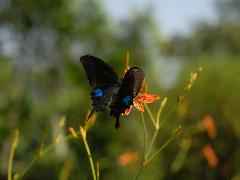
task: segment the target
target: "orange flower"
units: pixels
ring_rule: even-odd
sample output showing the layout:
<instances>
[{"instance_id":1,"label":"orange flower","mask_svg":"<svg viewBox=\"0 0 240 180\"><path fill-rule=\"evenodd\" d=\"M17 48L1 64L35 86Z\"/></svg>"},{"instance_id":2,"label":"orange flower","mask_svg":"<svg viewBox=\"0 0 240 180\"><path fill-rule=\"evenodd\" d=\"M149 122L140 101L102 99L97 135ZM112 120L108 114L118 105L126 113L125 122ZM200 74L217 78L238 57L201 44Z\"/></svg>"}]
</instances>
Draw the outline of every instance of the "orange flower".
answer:
<instances>
[{"instance_id":1,"label":"orange flower","mask_svg":"<svg viewBox=\"0 0 240 180\"><path fill-rule=\"evenodd\" d=\"M215 138L217 134L217 130L215 125L214 120L211 115L206 115L203 120L203 123L205 128L207 132L209 137L212 139L213 139Z\"/></svg>"},{"instance_id":2,"label":"orange flower","mask_svg":"<svg viewBox=\"0 0 240 180\"><path fill-rule=\"evenodd\" d=\"M145 94L140 94L136 96L133 100L133 104L137 110L142 111L140 112L144 112L144 108L143 103L152 103L157 100L161 98L159 96L154 94L150 94L144 93ZM124 115L129 115L132 108L132 106L130 106L130 108L125 111Z\"/></svg>"},{"instance_id":3,"label":"orange flower","mask_svg":"<svg viewBox=\"0 0 240 180\"><path fill-rule=\"evenodd\" d=\"M152 94L148 94L144 93L146 94L140 94L135 97L134 100L137 101L145 103L151 103L159 99L160 97L158 95Z\"/></svg>"},{"instance_id":4,"label":"orange flower","mask_svg":"<svg viewBox=\"0 0 240 180\"><path fill-rule=\"evenodd\" d=\"M136 162L138 160L139 154L138 152L127 152L123 154L118 157L117 162L120 166L125 166L132 163Z\"/></svg>"},{"instance_id":5,"label":"orange flower","mask_svg":"<svg viewBox=\"0 0 240 180\"><path fill-rule=\"evenodd\" d=\"M215 168L218 164L218 159L215 153L215 152L212 147L208 144L207 144L203 147L203 151L202 149L205 158L206 158L207 161L210 168Z\"/></svg>"}]
</instances>

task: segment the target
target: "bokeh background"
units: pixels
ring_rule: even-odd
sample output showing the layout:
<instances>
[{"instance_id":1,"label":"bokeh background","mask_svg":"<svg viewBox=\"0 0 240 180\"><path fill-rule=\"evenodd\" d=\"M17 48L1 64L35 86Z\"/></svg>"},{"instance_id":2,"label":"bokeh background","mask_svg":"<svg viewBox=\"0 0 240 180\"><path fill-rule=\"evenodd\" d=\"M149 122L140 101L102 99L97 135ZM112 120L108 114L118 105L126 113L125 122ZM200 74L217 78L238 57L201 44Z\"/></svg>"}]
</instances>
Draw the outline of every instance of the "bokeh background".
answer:
<instances>
[{"instance_id":1,"label":"bokeh background","mask_svg":"<svg viewBox=\"0 0 240 180\"><path fill-rule=\"evenodd\" d=\"M86 54L93 55L107 61L120 76L124 69L124 56L127 49L130 53L130 65L142 67L146 74L146 80L148 87L148 92L156 94L162 98L167 96L169 101L161 116L165 117L176 102L177 95L189 81L189 74L201 66L204 70L195 85L176 112L172 113L160 131L154 149L160 147L170 136L172 130L180 123L183 127L178 137L160 153L158 157L143 169L140 179L240 179L240 80L240 0L212 0L196 1L192 0L180 1L175 0L161 1L133 0L129 1L91 0L43 0L39 1L23 0L0 0L0 179L6 179L9 153L14 129L18 128L20 132L20 140L14 157L13 172L20 172L36 154L42 142L48 143L52 141L59 119L62 115L66 115L66 127L72 127L76 129L82 124L88 111L91 107L90 94L90 88L84 71L79 61L79 57ZM122 118L120 130L114 130L114 122L107 112L99 113L96 121L87 136L94 160L100 163L100 179L132 179L139 163L143 144L143 130L140 118L140 113L134 109L129 116ZM90 167L81 139L68 141L57 146L36 163L29 172L26 179L59 179L64 168L69 166L69 179L92 179ZM149 106L155 115L159 106L159 102L155 102ZM149 134L153 132L149 126ZM148 117L145 112L146 122ZM128 161L122 162L124 158Z\"/></svg>"}]
</instances>

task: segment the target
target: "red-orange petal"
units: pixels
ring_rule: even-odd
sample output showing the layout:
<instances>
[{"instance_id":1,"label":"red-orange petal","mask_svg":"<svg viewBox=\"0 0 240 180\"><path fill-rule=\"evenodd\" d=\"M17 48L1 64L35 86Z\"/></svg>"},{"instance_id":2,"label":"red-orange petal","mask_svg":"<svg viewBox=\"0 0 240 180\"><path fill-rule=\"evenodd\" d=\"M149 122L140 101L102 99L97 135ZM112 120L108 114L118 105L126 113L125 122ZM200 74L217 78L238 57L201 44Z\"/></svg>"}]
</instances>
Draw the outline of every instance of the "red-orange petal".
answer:
<instances>
[{"instance_id":1,"label":"red-orange petal","mask_svg":"<svg viewBox=\"0 0 240 180\"><path fill-rule=\"evenodd\" d=\"M146 94L140 94L135 97L134 100L137 101L145 103L151 103L161 98L157 95L153 94L148 94L144 93Z\"/></svg>"},{"instance_id":2,"label":"red-orange petal","mask_svg":"<svg viewBox=\"0 0 240 180\"><path fill-rule=\"evenodd\" d=\"M127 108L123 114L124 115L129 115L131 111L132 107L132 104L129 108L128 110Z\"/></svg>"},{"instance_id":3,"label":"red-orange petal","mask_svg":"<svg viewBox=\"0 0 240 180\"><path fill-rule=\"evenodd\" d=\"M133 101L133 103L136 109L142 112L144 112L144 106L142 104L135 101Z\"/></svg>"},{"instance_id":4,"label":"red-orange petal","mask_svg":"<svg viewBox=\"0 0 240 180\"><path fill-rule=\"evenodd\" d=\"M218 164L218 158L215 152L212 147L208 144L206 144L203 148L203 149L202 151L207 161L210 168L215 168Z\"/></svg>"},{"instance_id":5,"label":"red-orange petal","mask_svg":"<svg viewBox=\"0 0 240 180\"><path fill-rule=\"evenodd\" d=\"M208 134L211 139L214 139L217 135L217 131L213 117L210 115L206 115L203 120L203 122L204 126L207 131Z\"/></svg>"},{"instance_id":6,"label":"red-orange petal","mask_svg":"<svg viewBox=\"0 0 240 180\"><path fill-rule=\"evenodd\" d=\"M124 153L118 157L117 161L118 165L123 166L125 166L133 163L137 161L139 157L139 153L137 152L128 152Z\"/></svg>"}]
</instances>

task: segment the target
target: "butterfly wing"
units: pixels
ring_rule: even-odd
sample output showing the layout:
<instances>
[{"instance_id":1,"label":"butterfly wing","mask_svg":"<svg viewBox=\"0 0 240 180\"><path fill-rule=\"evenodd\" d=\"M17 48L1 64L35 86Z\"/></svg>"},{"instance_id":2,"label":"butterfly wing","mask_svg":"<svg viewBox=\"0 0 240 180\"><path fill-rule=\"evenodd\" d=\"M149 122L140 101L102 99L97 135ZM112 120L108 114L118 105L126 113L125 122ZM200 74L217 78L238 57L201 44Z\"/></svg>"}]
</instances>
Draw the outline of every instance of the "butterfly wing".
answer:
<instances>
[{"instance_id":1,"label":"butterfly wing","mask_svg":"<svg viewBox=\"0 0 240 180\"><path fill-rule=\"evenodd\" d=\"M91 87L95 88L99 88L113 85L118 83L118 77L111 67L103 61L100 59L96 57L88 55L86 55L81 57L80 56L80 61L82 64L86 72L89 83Z\"/></svg>"},{"instance_id":2,"label":"butterfly wing","mask_svg":"<svg viewBox=\"0 0 240 180\"><path fill-rule=\"evenodd\" d=\"M122 81L122 83L116 96L116 98L114 102L111 106L111 110L110 115L114 116L116 119L116 121L115 128L119 128L119 118L122 112L123 114L127 108L128 109L133 103L133 100L138 94L139 93L142 86L143 81L145 77L144 71L137 67L131 67L126 73Z\"/></svg>"},{"instance_id":3,"label":"butterfly wing","mask_svg":"<svg viewBox=\"0 0 240 180\"><path fill-rule=\"evenodd\" d=\"M93 90L91 95L92 95L93 106L95 111L103 111L108 109L114 100L119 89L120 85L120 83L112 86L107 87L99 88Z\"/></svg>"},{"instance_id":4,"label":"butterfly wing","mask_svg":"<svg viewBox=\"0 0 240 180\"><path fill-rule=\"evenodd\" d=\"M87 55L80 57L80 61L82 64L85 70L90 85L93 89L92 93L91 93L93 104L93 109L88 118L92 115L94 111L103 111L109 108L110 104L111 104L114 97L115 97L120 85L119 84L118 76L116 74L110 66L100 59L96 57L88 55Z\"/></svg>"},{"instance_id":5,"label":"butterfly wing","mask_svg":"<svg viewBox=\"0 0 240 180\"><path fill-rule=\"evenodd\" d=\"M101 88L94 89L91 94L92 95L92 99L93 105L92 103L93 108L91 112L88 117L88 119L92 116L94 112L104 111L108 109L114 100L119 89L120 85L120 83L117 84L113 86Z\"/></svg>"}]
</instances>

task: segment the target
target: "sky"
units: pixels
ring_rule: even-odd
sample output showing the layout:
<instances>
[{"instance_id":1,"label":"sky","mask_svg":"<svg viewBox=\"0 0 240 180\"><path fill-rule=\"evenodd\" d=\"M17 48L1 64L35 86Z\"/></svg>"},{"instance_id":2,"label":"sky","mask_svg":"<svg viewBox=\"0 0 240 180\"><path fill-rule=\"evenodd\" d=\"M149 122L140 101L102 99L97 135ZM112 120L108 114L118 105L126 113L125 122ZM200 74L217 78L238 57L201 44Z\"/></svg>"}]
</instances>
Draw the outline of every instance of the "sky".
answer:
<instances>
[{"instance_id":1,"label":"sky","mask_svg":"<svg viewBox=\"0 0 240 180\"><path fill-rule=\"evenodd\" d=\"M149 6L153 7L153 15L161 33L166 36L170 36L176 33L180 33L185 34L189 33L194 23L199 20L203 20L214 21L216 18L214 6L214 0L123 0L119 1L115 0L103 0L104 7L107 11L108 15L112 18L113 21L117 21L126 18L132 14L136 10L140 11Z\"/></svg>"},{"instance_id":2,"label":"sky","mask_svg":"<svg viewBox=\"0 0 240 180\"><path fill-rule=\"evenodd\" d=\"M181 34L186 35L191 32L192 28L196 22L204 20L209 22L217 20L216 11L214 6L215 0L119 0L121 1L113 0L103 0L104 6L106 10L108 15L112 20L114 22L118 23L122 19L128 19L128 17L134 15L134 13L141 11L149 7L153 8L153 16L161 34L166 37L170 37L175 34ZM158 68L156 70L156 76L160 77L161 86L167 88L171 88L177 79L178 75L180 71L181 65L178 60L174 60L168 61L160 58L157 62L160 64L154 64L154 68L155 67L161 67L161 73Z\"/></svg>"}]
</instances>

